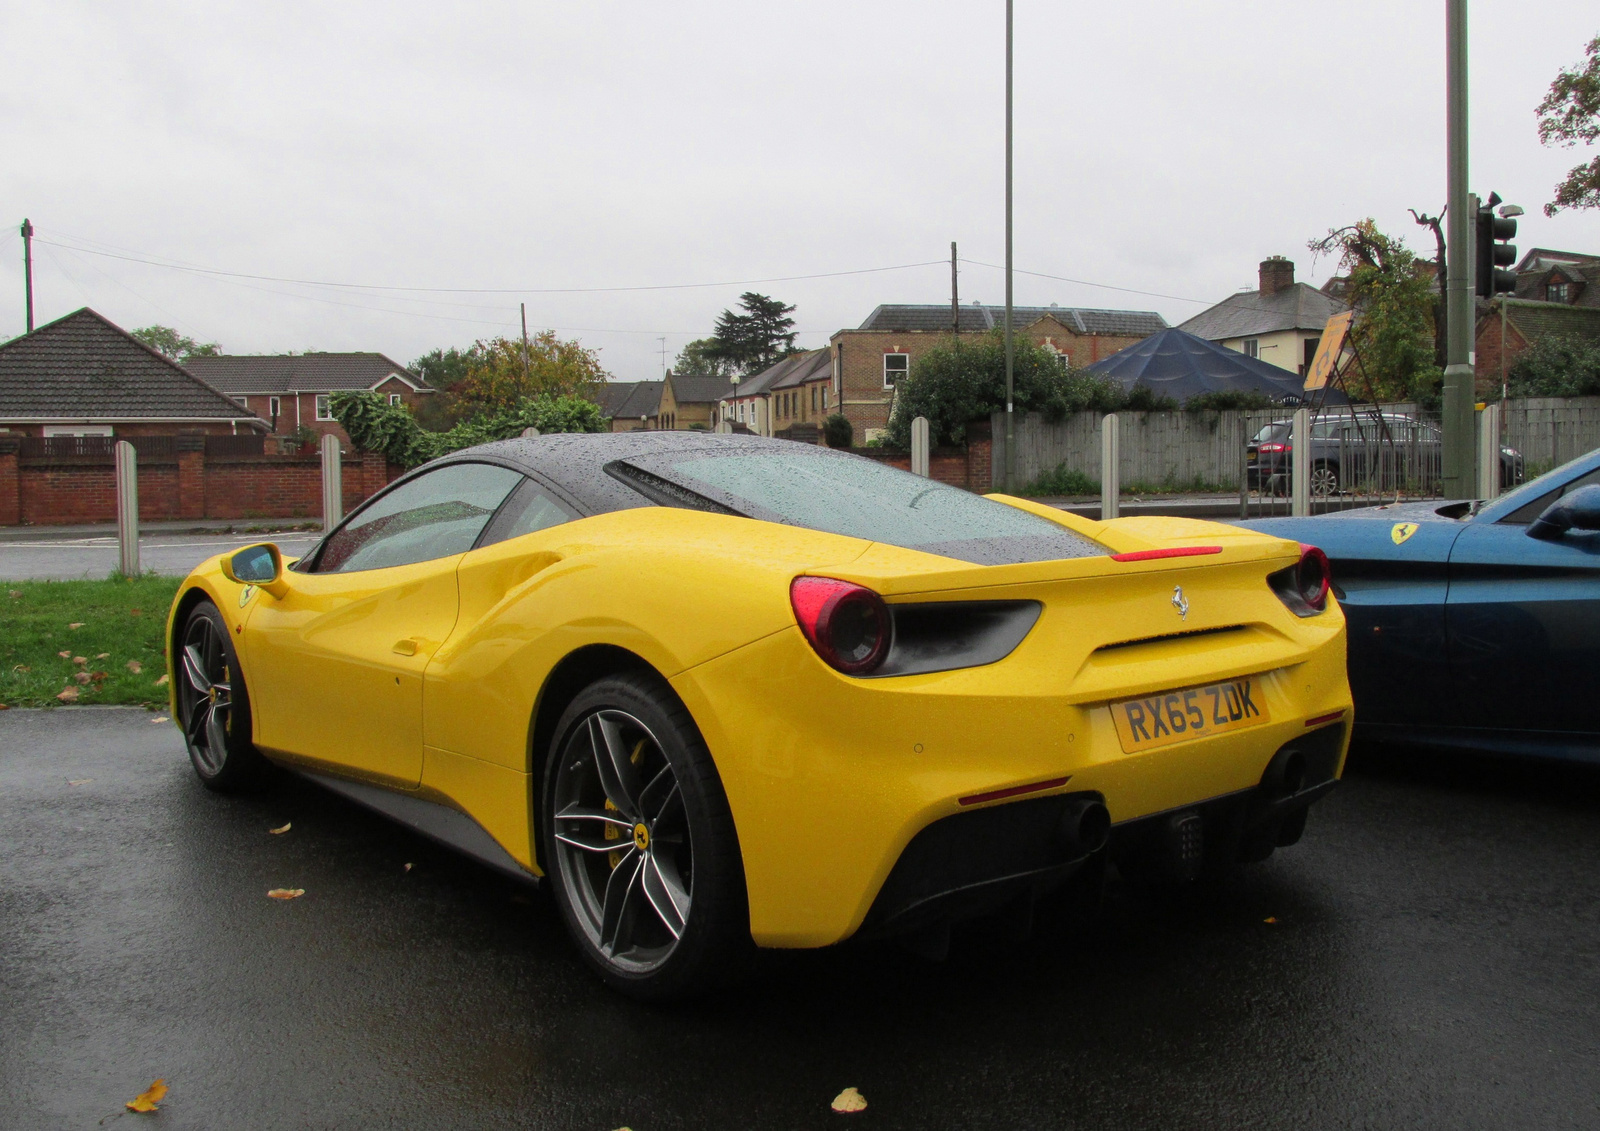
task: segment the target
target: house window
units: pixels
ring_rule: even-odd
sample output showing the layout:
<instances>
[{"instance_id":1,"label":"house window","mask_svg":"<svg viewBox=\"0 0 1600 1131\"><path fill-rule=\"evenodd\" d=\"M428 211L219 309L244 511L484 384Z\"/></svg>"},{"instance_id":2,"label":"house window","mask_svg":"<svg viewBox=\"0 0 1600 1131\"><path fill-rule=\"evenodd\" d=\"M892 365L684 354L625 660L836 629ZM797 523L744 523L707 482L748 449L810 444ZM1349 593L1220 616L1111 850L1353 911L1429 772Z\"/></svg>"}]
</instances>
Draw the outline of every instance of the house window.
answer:
<instances>
[{"instance_id":1,"label":"house window","mask_svg":"<svg viewBox=\"0 0 1600 1131\"><path fill-rule=\"evenodd\" d=\"M269 415L274 422L278 419L281 413L281 398L274 396L269 398Z\"/></svg>"},{"instance_id":2,"label":"house window","mask_svg":"<svg viewBox=\"0 0 1600 1131\"><path fill-rule=\"evenodd\" d=\"M1570 303L1569 282L1552 282L1547 285L1547 301L1557 303Z\"/></svg>"},{"instance_id":3,"label":"house window","mask_svg":"<svg viewBox=\"0 0 1600 1131\"><path fill-rule=\"evenodd\" d=\"M904 353L885 353L884 358L884 388L891 388L903 377L909 372L909 355Z\"/></svg>"},{"instance_id":4,"label":"house window","mask_svg":"<svg viewBox=\"0 0 1600 1131\"><path fill-rule=\"evenodd\" d=\"M331 412L330 395L317 395L315 399L315 416L318 421L332 421L334 418Z\"/></svg>"},{"instance_id":5,"label":"house window","mask_svg":"<svg viewBox=\"0 0 1600 1131\"><path fill-rule=\"evenodd\" d=\"M1244 339L1242 345L1242 352L1247 356L1253 358L1259 358L1259 339Z\"/></svg>"},{"instance_id":6,"label":"house window","mask_svg":"<svg viewBox=\"0 0 1600 1131\"><path fill-rule=\"evenodd\" d=\"M823 386L821 396L821 408L823 411L827 410L829 403L829 389Z\"/></svg>"},{"instance_id":7,"label":"house window","mask_svg":"<svg viewBox=\"0 0 1600 1131\"><path fill-rule=\"evenodd\" d=\"M397 406L401 404L402 398L400 393L392 393L388 395L388 403L392 406Z\"/></svg>"}]
</instances>

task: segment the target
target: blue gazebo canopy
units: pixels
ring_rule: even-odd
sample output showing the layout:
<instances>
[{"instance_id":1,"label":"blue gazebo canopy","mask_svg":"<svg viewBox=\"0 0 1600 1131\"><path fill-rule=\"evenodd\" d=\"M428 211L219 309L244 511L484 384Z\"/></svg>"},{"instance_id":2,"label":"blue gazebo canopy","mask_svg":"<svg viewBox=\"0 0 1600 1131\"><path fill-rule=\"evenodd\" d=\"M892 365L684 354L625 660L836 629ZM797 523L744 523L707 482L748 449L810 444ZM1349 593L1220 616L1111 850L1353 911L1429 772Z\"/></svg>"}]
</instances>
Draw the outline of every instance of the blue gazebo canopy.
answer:
<instances>
[{"instance_id":1,"label":"blue gazebo canopy","mask_svg":"<svg viewBox=\"0 0 1600 1131\"><path fill-rule=\"evenodd\" d=\"M1087 367L1092 371L1115 379L1128 391L1140 386L1182 404L1197 395L1216 392L1259 392L1278 402L1293 405L1312 398L1303 389L1303 379L1296 374L1176 328L1168 328ZM1336 390L1326 390L1321 394L1311 394L1321 400L1342 402L1347 398Z\"/></svg>"}]
</instances>

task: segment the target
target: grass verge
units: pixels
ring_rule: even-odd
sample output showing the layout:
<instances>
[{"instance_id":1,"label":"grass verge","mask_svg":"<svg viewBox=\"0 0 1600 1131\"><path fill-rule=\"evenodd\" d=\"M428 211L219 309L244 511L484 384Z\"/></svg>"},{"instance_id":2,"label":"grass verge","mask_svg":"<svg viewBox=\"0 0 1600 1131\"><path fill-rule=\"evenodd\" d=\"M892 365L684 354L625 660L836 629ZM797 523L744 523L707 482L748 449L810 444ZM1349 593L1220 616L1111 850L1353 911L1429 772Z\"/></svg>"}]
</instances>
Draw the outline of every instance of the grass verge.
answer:
<instances>
[{"instance_id":1,"label":"grass verge","mask_svg":"<svg viewBox=\"0 0 1600 1131\"><path fill-rule=\"evenodd\" d=\"M83 704L164 705L167 701L163 639L165 620L181 579L149 575L128 579L0 582L0 704L16 707L56 706L68 701ZM60 698L66 689L76 689L76 697Z\"/></svg>"}]
</instances>

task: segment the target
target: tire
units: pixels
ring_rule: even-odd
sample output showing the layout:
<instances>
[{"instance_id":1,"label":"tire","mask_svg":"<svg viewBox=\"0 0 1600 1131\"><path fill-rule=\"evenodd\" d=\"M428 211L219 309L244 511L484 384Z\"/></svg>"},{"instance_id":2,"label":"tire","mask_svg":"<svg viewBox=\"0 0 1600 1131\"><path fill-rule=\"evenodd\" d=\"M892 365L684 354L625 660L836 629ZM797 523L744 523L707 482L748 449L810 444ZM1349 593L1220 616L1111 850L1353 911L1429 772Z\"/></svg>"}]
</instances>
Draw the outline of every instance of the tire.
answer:
<instances>
[{"instance_id":1,"label":"tire","mask_svg":"<svg viewBox=\"0 0 1600 1131\"><path fill-rule=\"evenodd\" d=\"M1320 462L1313 465L1310 476L1310 490L1312 495L1325 498L1338 495L1340 488L1339 464L1328 462Z\"/></svg>"},{"instance_id":2,"label":"tire","mask_svg":"<svg viewBox=\"0 0 1600 1131\"><path fill-rule=\"evenodd\" d=\"M249 696L227 626L218 608L209 601L202 601L190 612L179 635L176 652L177 709L190 759L197 776L207 788L220 792L241 791L261 784L271 766L253 745Z\"/></svg>"},{"instance_id":3,"label":"tire","mask_svg":"<svg viewBox=\"0 0 1600 1131\"><path fill-rule=\"evenodd\" d=\"M580 692L561 715L545 765L540 804L542 857L553 894L571 938L586 962L612 987L638 999L661 1002L695 997L743 970L753 949L739 844L728 803L709 752L687 710L662 680L642 672L603 678Z\"/></svg>"}]
</instances>

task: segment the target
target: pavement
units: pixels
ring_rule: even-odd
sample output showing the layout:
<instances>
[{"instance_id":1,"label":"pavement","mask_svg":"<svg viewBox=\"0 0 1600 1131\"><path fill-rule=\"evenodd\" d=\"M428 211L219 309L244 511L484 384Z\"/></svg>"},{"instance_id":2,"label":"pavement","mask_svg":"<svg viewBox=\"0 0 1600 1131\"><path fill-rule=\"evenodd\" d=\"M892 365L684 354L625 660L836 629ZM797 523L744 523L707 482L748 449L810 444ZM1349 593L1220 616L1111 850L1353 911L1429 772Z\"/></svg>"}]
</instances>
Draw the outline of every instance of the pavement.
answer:
<instances>
[{"instance_id":1,"label":"pavement","mask_svg":"<svg viewBox=\"0 0 1600 1131\"><path fill-rule=\"evenodd\" d=\"M84 525L0 527L0 580L63 580L83 578L102 579L120 567L119 543L114 525ZM201 562L218 553L263 541L275 541L286 556L298 556L317 543L321 531L307 531L302 519L279 522L181 522L141 524L140 565L142 570L183 577Z\"/></svg>"},{"instance_id":2,"label":"pavement","mask_svg":"<svg viewBox=\"0 0 1600 1131\"><path fill-rule=\"evenodd\" d=\"M0 712L0 1128L93 1128L160 1076L172 1089L151 1124L169 1128L498 1127L584 1129L895 1127L899 1128L1547 1128L1600 1123L1600 776L1591 771L1461 759L1361 760L1343 785L1315 809L1303 844L1184 898L1158 898L1114 881L1097 919L1006 945L969 930L948 961L936 965L884 944L772 956L752 983L694 1008L645 1008L608 992L578 965L542 892L503 878L288 774L257 797L215 797L193 779L175 728L138 709ZM831 1098L853 1085L870 1105L860 1116L832 1115ZM306 889L291 903L265 898L274 886Z\"/></svg>"}]
</instances>

